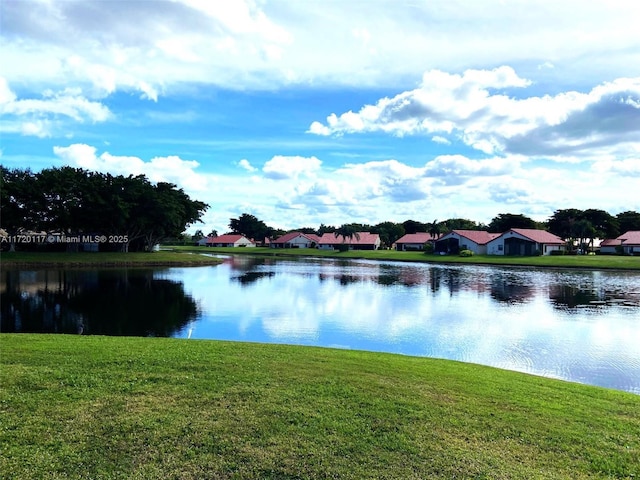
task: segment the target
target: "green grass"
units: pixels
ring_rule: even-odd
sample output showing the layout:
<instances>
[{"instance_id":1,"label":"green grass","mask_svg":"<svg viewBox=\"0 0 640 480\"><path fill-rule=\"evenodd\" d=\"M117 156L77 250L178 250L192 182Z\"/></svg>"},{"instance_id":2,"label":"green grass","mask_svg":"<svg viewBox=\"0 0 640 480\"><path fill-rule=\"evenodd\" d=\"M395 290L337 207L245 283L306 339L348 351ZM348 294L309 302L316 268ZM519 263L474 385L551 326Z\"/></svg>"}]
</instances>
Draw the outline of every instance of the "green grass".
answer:
<instances>
[{"instance_id":1,"label":"green grass","mask_svg":"<svg viewBox=\"0 0 640 480\"><path fill-rule=\"evenodd\" d=\"M526 479L640 478L640 396L457 362L374 353L305 347L151 338L91 337L52 335L2 334L0 338L0 473L4 479L104 479L301 478L389 479L456 478Z\"/></svg>"},{"instance_id":2,"label":"green grass","mask_svg":"<svg viewBox=\"0 0 640 480\"><path fill-rule=\"evenodd\" d=\"M136 266L197 265L218 264L220 260L203 254L248 254L266 256L299 256L326 257L350 259L362 259L450 264L475 264L541 267L631 270L640 270L640 256L562 256L510 257L491 255L479 255L470 257L427 255L421 252L406 252L390 250L340 252L331 250L307 249L275 249L259 247L255 248L219 248L183 246L172 246L158 252L148 253L65 253L29 252L3 252L0 256L0 265L5 266Z\"/></svg>"},{"instance_id":3,"label":"green grass","mask_svg":"<svg viewBox=\"0 0 640 480\"><path fill-rule=\"evenodd\" d=\"M589 255L571 256L536 256L530 257L487 255L477 255L470 257L462 257L455 255L428 255L421 252L407 252L391 250L383 250L371 251L361 250L342 252L331 250L307 249L273 249L264 247L248 248L231 248L191 247L168 247L175 251L192 252L202 252L234 254L246 254L276 256L306 256L381 260L438 263L502 265L542 267L640 270L640 256Z\"/></svg>"},{"instance_id":4,"label":"green grass","mask_svg":"<svg viewBox=\"0 0 640 480\"><path fill-rule=\"evenodd\" d=\"M167 251L163 251L148 253L131 252L127 253L105 252L70 253L64 252L1 252L0 257L0 265L5 266L139 266L203 265L208 265L220 263L219 259L201 254L209 252Z\"/></svg>"}]
</instances>

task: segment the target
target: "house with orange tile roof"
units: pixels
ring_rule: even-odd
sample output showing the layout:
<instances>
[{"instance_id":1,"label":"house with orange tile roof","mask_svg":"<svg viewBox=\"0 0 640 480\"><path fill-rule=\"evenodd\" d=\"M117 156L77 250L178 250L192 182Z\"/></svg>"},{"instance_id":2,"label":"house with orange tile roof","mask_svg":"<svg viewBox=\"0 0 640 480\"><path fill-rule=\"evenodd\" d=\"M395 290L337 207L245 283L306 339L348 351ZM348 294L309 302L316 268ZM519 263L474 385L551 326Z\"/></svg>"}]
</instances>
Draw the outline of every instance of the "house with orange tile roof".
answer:
<instances>
[{"instance_id":1,"label":"house with orange tile roof","mask_svg":"<svg viewBox=\"0 0 640 480\"><path fill-rule=\"evenodd\" d=\"M412 234L406 234L400 238L395 242L395 246L396 250L403 251L408 251L423 250L425 243L430 242L434 240L433 236L429 233L423 232L417 232Z\"/></svg>"},{"instance_id":2,"label":"house with orange tile roof","mask_svg":"<svg viewBox=\"0 0 640 480\"><path fill-rule=\"evenodd\" d=\"M600 244L600 253L618 253L617 247L621 247L623 254L640 255L640 231L629 231L613 239L609 239L603 240Z\"/></svg>"},{"instance_id":3,"label":"house with orange tile roof","mask_svg":"<svg viewBox=\"0 0 640 480\"><path fill-rule=\"evenodd\" d=\"M339 249L341 245L347 244L350 250L375 250L379 249L381 242L379 234L377 234L366 232L357 232L352 238L344 237L341 234L336 237L334 233L326 233L321 236L318 243L318 249Z\"/></svg>"},{"instance_id":4,"label":"house with orange tile roof","mask_svg":"<svg viewBox=\"0 0 640 480\"><path fill-rule=\"evenodd\" d=\"M320 237L314 234L307 234L299 232L290 232L276 239L271 241L270 246L272 248L316 248L320 241Z\"/></svg>"},{"instance_id":5,"label":"house with orange tile roof","mask_svg":"<svg viewBox=\"0 0 640 480\"><path fill-rule=\"evenodd\" d=\"M487 243L501 235L498 233L490 233L486 231L474 230L452 230L438 239L435 243L434 252L444 254L456 254L463 250L469 250L476 254L487 254Z\"/></svg>"},{"instance_id":6,"label":"house with orange tile roof","mask_svg":"<svg viewBox=\"0 0 640 480\"><path fill-rule=\"evenodd\" d=\"M211 247L256 247L256 243L241 234L226 234L215 237L207 237L206 246Z\"/></svg>"},{"instance_id":7,"label":"house with orange tile roof","mask_svg":"<svg viewBox=\"0 0 640 480\"><path fill-rule=\"evenodd\" d=\"M487 254L492 255L512 255L516 256L545 255L550 255L552 251L565 249L566 244L561 238L545 230L533 229L513 228L506 232L499 235L487 243Z\"/></svg>"}]
</instances>

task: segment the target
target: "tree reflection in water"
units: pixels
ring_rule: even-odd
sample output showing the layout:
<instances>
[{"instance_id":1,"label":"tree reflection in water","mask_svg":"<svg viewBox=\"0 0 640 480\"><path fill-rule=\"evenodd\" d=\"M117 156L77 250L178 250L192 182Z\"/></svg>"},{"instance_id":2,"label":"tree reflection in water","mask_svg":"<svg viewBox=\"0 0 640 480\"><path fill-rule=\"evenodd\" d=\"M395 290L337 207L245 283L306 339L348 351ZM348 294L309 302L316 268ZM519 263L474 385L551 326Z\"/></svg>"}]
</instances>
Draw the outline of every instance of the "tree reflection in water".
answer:
<instances>
[{"instance_id":1,"label":"tree reflection in water","mask_svg":"<svg viewBox=\"0 0 640 480\"><path fill-rule=\"evenodd\" d=\"M113 270L52 270L30 271L7 270L2 272L2 279L0 283L0 322L2 332L76 333L108 335L147 336L171 336L197 317L199 312L196 301L185 293L182 283L158 277L158 270L141 269Z\"/></svg>"}]
</instances>

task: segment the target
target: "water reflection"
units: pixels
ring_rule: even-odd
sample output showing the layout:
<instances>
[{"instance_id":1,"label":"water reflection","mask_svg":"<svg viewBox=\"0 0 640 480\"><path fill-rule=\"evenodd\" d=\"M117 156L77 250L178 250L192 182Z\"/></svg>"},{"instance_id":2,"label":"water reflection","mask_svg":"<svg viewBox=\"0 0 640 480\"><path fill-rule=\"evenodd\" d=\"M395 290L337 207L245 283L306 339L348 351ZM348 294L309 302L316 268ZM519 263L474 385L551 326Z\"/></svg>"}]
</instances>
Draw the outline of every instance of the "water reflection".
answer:
<instances>
[{"instance_id":1,"label":"water reflection","mask_svg":"<svg viewBox=\"0 0 640 480\"><path fill-rule=\"evenodd\" d=\"M132 273L39 271L4 274L2 278L2 331L29 331L30 317L46 331L73 331L81 323L87 333L146 335L170 335L179 337L326 346L444 358L477 363L640 393L640 273L572 271L361 261L339 261L328 259L283 259L241 256L227 258L221 266L182 268L148 271L135 280Z\"/></svg>"},{"instance_id":2,"label":"water reflection","mask_svg":"<svg viewBox=\"0 0 640 480\"><path fill-rule=\"evenodd\" d=\"M195 300L185 294L182 283L158 277L158 270L52 270L30 271L7 270L2 272L2 281L0 285L0 312L1 332L75 333L90 334L144 336L171 336L197 317L198 311Z\"/></svg>"}]
</instances>

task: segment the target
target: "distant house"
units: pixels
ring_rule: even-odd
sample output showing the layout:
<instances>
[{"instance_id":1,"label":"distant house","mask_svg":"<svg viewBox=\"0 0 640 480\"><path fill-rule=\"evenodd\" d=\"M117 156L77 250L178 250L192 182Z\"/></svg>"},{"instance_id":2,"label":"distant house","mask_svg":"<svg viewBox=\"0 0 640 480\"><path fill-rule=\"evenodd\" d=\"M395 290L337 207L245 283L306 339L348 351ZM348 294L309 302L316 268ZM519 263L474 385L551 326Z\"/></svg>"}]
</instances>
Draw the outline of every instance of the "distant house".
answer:
<instances>
[{"instance_id":1,"label":"distant house","mask_svg":"<svg viewBox=\"0 0 640 480\"><path fill-rule=\"evenodd\" d=\"M430 242L434 240L430 233L422 232L418 232L413 234L406 234L399 239L395 242L395 246L396 250L402 251L413 250L423 250L425 243Z\"/></svg>"},{"instance_id":2,"label":"distant house","mask_svg":"<svg viewBox=\"0 0 640 480\"><path fill-rule=\"evenodd\" d=\"M520 255L524 256L531 255L549 255L552 251L565 249L565 242L559 237L551 233L544 230L513 228L488 242L487 247L487 253L491 255Z\"/></svg>"},{"instance_id":3,"label":"distant house","mask_svg":"<svg viewBox=\"0 0 640 480\"><path fill-rule=\"evenodd\" d=\"M318 245L321 238L314 234L307 234L299 232L291 232L271 241L270 246L272 248L316 248Z\"/></svg>"},{"instance_id":4,"label":"distant house","mask_svg":"<svg viewBox=\"0 0 640 480\"><path fill-rule=\"evenodd\" d=\"M634 255L635 254L640 254L640 231L629 231L613 239L608 239L601 242L600 247L600 253L617 253L617 247L622 248L622 253Z\"/></svg>"},{"instance_id":5,"label":"distant house","mask_svg":"<svg viewBox=\"0 0 640 480\"><path fill-rule=\"evenodd\" d=\"M318 245L318 249L338 249L340 245L345 244L349 245L349 249L354 250L377 250L380 246L381 243L380 236L377 234L366 232L359 232L352 238L345 238L339 234L336 238L335 233L325 233L319 238Z\"/></svg>"},{"instance_id":6,"label":"distant house","mask_svg":"<svg viewBox=\"0 0 640 480\"><path fill-rule=\"evenodd\" d=\"M221 236L213 237L207 237L206 246L211 247L256 247L255 243L251 240L240 234L226 234Z\"/></svg>"},{"instance_id":7,"label":"distant house","mask_svg":"<svg viewBox=\"0 0 640 480\"><path fill-rule=\"evenodd\" d=\"M602 240L599 247L600 253L607 254L614 254L618 253L618 247L622 248L622 240L617 238L615 239L608 239Z\"/></svg>"},{"instance_id":8,"label":"distant house","mask_svg":"<svg viewBox=\"0 0 640 480\"><path fill-rule=\"evenodd\" d=\"M450 254L456 254L463 250L470 250L475 254L487 254L487 243L501 235L497 233L490 233L486 231L472 230L452 230L435 241L435 252Z\"/></svg>"},{"instance_id":9,"label":"distant house","mask_svg":"<svg viewBox=\"0 0 640 480\"><path fill-rule=\"evenodd\" d=\"M198 246L206 246L208 242L209 239L215 237L204 237L200 239L196 242L197 247Z\"/></svg>"}]
</instances>

